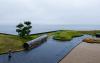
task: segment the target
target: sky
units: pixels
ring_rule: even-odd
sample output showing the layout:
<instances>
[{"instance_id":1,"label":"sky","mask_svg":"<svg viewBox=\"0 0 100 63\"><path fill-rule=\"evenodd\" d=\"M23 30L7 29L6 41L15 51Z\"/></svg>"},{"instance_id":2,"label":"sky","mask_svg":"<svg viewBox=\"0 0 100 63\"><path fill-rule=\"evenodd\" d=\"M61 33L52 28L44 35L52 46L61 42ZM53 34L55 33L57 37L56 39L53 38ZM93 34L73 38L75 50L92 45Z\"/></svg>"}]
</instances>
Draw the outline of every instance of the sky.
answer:
<instances>
[{"instance_id":1,"label":"sky","mask_svg":"<svg viewBox=\"0 0 100 63\"><path fill-rule=\"evenodd\" d=\"M71 24L80 24L85 25L83 24L96 25L100 25L100 0L0 0L0 25L5 24L17 24L24 21L30 21L34 24L61 24L61 25L64 24L64 25Z\"/></svg>"}]
</instances>

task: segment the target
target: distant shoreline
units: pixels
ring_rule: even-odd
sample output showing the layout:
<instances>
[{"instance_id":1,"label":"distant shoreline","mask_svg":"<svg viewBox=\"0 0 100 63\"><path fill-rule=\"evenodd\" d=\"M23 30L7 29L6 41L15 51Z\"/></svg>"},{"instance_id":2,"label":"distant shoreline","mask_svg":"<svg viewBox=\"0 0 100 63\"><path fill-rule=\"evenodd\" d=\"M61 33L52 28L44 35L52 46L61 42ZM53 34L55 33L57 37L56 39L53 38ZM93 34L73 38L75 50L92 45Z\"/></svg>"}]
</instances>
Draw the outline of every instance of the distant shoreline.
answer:
<instances>
[{"instance_id":1,"label":"distant shoreline","mask_svg":"<svg viewBox=\"0 0 100 63\"><path fill-rule=\"evenodd\" d=\"M35 34L45 32L59 30L75 30L78 31L76 30L81 31L89 31L96 30L100 30L100 25L77 25L79 24L75 25L37 25L33 24L32 27L31 31L32 30L31 34ZM0 25L0 32L3 33L13 34L16 35L17 34L16 31L16 25Z\"/></svg>"},{"instance_id":2,"label":"distant shoreline","mask_svg":"<svg viewBox=\"0 0 100 63\"><path fill-rule=\"evenodd\" d=\"M31 35L34 35L47 33L59 31L65 31L63 30L57 30L53 31L50 31L37 33L31 33ZM100 31L100 30L70 30L72 31ZM0 32L0 34L11 35L16 35L18 34L13 34ZM67 29L65 30L69 30L70 29Z\"/></svg>"}]
</instances>

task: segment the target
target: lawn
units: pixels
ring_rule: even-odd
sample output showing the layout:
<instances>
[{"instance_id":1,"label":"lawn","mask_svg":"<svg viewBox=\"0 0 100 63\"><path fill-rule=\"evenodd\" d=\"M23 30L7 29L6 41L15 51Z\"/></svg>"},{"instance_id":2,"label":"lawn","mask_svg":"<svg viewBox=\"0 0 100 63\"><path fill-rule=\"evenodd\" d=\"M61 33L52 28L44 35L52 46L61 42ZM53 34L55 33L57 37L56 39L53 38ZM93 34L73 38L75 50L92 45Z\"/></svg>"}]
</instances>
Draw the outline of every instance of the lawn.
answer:
<instances>
[{"instance_id":1,"label":"lawn","mask_svg":"<svg viewBox=\"0 0 100 63\"><path fill-rule=\"evenodd\" d=\"M10 48L12 51L20 50L24 49L22 47L23 43L33 39L39 36L40 35L30 35L30 38L24 38L26 39L20 38L16 35L10 35L4 34L0 34L0 53L8 52Z\"/></svg>"},{"instance_id":2,"label":"lawn","mask_svg":"<svg viewBox=\"0 0 100 63\"><path fill-rule=\"evenodd\" d=\"M53 39L62 41L66 41L70 40L74 37L83 36L81 35L87 34L91 35L95 37L96 34L99 33L100 33L100 30L96 30L88 31L80 31L68 30L63 30L59 31L55 33L54 34Z\"/></svg>"},{"instance_id":3,"label":"lawn","mask_svg":"<svg viewBox=\"0 0 100 63\"><path fill-rule=\"evenodd\" d=\"M74 37L82 36L83 35L79 32L77 31L73 31L65 30L63 31L59 31L54 34L53 39L63 41L68 41L72 39Z\"/></svg>"}]
</instances>

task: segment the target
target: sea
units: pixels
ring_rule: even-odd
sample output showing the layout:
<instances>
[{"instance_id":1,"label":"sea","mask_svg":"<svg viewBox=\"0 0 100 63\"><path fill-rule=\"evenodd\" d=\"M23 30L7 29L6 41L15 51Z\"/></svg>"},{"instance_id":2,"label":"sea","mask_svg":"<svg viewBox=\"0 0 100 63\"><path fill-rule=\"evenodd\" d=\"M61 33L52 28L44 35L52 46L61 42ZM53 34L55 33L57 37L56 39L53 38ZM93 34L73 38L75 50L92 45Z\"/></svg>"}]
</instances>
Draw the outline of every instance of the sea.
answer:
<instances>
[{"instance_id":1,"label":"sea","mask_svg":"<svg viewBox=\"0 0 100 63\"><path fill-rule=\"evenodd\" d=\"M100 25L42 25L34 24L33 26L32 24L32 27L31 31L32 29L31 34L33 34L38 33L51 31L62 30L100 30ZM14 34L16 35L17 34L16 29L16 25L0 25L0 33Z\"/></svg>"}]
</instances>

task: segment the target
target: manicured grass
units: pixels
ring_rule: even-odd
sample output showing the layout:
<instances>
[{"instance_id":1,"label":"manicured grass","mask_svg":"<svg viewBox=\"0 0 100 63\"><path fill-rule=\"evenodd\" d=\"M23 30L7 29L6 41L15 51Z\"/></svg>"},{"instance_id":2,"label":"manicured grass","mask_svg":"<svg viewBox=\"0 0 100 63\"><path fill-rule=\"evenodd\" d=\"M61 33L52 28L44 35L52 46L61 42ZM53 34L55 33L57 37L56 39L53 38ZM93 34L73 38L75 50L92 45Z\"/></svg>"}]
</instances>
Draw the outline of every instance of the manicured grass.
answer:
<instances>
[{"instance_id":1,"label":"manicured grass","mask_svg":"<svg viewBox=\"0 0 100 63\"><path fill-rule=\"evenodd\" d=\"M0 53L8 52L10 48L12 51L20 50L24 49L22 47L23 43L33 39L39 36L40 35L30 35L30 37L24 39L22 38L17 37L19 36L13 35L0 34Z\"/></svg>"},{"instance_id":2,"label":"manicured grass","mask_svg":"<svg viewBox=\"0 0 100 63\"><path fill-rule=\"evenodd\" d=\"M55 33L53 37L53 39L62 41L66 41L70 40L74 37L82 36L83 35L79 32L77 31L70 31L66 30L64 31L60 31Z\"/></svg>"}]
</instances>

